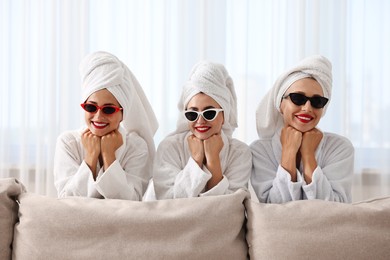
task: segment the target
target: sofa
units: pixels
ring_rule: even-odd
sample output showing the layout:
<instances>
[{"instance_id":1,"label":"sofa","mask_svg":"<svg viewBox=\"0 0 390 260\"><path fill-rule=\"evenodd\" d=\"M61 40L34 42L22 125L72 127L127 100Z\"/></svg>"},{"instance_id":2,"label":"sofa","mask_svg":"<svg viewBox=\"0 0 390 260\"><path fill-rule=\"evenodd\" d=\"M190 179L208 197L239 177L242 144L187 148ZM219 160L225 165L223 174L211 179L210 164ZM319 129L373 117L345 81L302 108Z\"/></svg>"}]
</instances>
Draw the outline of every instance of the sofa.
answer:
<instances>
[{"instance_id":1,"label":"sofa","mask_svg":"<svg viewBox=\"0 0 390 260\"><path fill-rule=\"evenodd\" d=\"M390 197L383 197L351 204L345 204L318 200L289 202L282 204L263 204L250 199L250 194L244 190L239 190L232 194L219 196L142 202L110 199L105 200L77 197L59 199L27 192L22 183L14 178L0 179L0 259L186 259L364 259L390 259Z\"/></svg>"}]
</instances>

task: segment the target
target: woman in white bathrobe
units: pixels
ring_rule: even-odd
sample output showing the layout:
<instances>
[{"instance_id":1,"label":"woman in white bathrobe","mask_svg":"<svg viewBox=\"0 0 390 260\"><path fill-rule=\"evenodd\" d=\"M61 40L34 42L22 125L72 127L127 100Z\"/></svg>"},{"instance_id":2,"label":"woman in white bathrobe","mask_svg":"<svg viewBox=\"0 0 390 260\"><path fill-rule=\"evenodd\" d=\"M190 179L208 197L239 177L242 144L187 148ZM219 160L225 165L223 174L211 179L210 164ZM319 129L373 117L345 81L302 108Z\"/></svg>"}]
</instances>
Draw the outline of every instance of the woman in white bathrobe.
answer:
<instances>
[{"instance_id":1,"label":"woman in white bathrobe","mask_svg":"<svg viewBox=\"0 0 390 260\"><path fill-rule=\"evenodd\" d=\"M54 168L55 184L59 197L74 196L81 196L99 198L141 200L152 174L152 163L155 152L153 137L157 129L158 124L153 111L141 87L136 79L124 63L112 54L104 52L95 52L85 57L79 66L82 80L83 90L81 107L84 108L86 127L79 130L63 132L58 138L56 146Z\"/></svg>"},{"instance_id":2,"label":"woman in white bathrobe","mask_svg":"<svg viewBox=\"0 0 390 260\"><path fill-rule=\"evenodd\" d=\"M224 66L219 64L204 61L195 65L191 72L189 80L184 86L181 98L178 105L180 113L176 131L164 139L158 147L154 166L153 175L156 197L158 199L166 199L230 194L240 188L246 189L250 177L252 162L249 147L244 143L232 137L232 133L237 126L237 112L236 97L233 82Z\"/></svg>"},{"instance_id":3,"label":"woman in white bathrobe","mask_svg":"<svg viewBox=\"0 0 390 260\"><path fill-rule=\"evenodd\" d=\"M253 157L253 169L251 177L251 183L260 202L273 203L282 203L295 200L318 199L350 203L354 160L354 149L351 143L347 138L331 133L322 132L317 126L326 109L331 97L332 78L331 63L323 56L316 55L307 58L285 72L278 78L273 87L264 97L258 107L256 116L259 139L250 145Z\"/></svg>"}]
</instances>

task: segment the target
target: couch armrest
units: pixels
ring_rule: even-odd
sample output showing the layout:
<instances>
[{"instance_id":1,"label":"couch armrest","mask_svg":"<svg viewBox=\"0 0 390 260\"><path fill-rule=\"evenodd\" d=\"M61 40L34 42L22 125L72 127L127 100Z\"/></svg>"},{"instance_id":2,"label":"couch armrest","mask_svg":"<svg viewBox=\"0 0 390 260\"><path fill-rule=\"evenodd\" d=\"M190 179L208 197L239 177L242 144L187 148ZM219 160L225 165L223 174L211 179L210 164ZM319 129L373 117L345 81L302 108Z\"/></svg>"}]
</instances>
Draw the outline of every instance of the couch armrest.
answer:
<instances>
[{"instance_id":1,"label":"couch armrest","mask_svg":"<svg viewBox=\"0 0 390 260\"><path fill-rule=\"evenodd\" d=\"M5 178L0 180L0 259L11 259L12 247L13 236L15 223L18 221L18 204L15 199L22 193L25 192L25 188L17 179L13 178Z\"/></svg>"}]
</instances>

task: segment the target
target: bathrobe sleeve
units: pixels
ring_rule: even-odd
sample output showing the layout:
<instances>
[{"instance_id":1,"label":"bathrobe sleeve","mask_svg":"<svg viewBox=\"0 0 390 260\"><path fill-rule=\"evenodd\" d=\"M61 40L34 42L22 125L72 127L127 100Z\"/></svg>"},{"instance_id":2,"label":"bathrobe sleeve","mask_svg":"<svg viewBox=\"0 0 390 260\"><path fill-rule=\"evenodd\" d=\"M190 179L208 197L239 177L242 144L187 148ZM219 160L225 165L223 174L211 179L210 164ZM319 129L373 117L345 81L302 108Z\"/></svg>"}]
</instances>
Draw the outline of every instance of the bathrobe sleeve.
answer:
<instances>
[{"instance_id":1,"label":"bathrobe sleeve","mask_svg":"<svg viewBox=\"0 0 390 260\"><path fill-rule=\"evenodd\" d=\"M84 151L78 134L73 132L67 132L59 136L57 141L54 164L55 184L59 197L75 196L79 196L99 198L104 198L136 200L141 200L144 191L150 178L150 167L147 163L148 157L148 151L145 141L136 135L127 135L124 144L117 150L121 150L116 159L104 173L103 169L98 167L98 174L96 182L93 180L92 173L90 169L83 159L84 157Z\"/></svg>"},{"instance_id":2,"label":"bathrobe sleeve","mask_svg":"<svg viewBox=\"0 0 390 260\"><path fill-rule=\"evenodd\" d=\"M278 163L280 159L275 156L271 140L258 140L251 144L251 146L253 165L251 179L251 184L260 202L271 203L281 203L289 201L302 199L302 193L301 188L303 184L301 174L297 173L297 182L292 182L290 174Z\"/></svg>"},{"instance_id":3,"label":"bathrobe sleeve","mask_svg":"<svg viewBox=\"0 0 390 260\"><path fill-rule=\"evenodd\" d=\"M275 146L271 140L258 140L251 145L251 149L253 158L253 166L251 178L251 183L260 202L273 203L282 203L293 200L312 199L320 199L332 201L351 202L351 193L354 156L354 150L352 145L347 138L331 134L324 134L324 137L318 150L316 156L318 166L313 173L312 183L306 184L301 172L298 168L297 171L297 182L292 182L290 174L279 164L281 156L281 151L279 147Z\"/></svg>"},{"instance_id":4,"label":"bathrobe sleeve","mask_svg":"<svg viewBox=\"0 0 390 260\"><path fill-rule=\"evenodd\" d=\"M352 203L352 187L354 167L354 148L350 141L346 138L335 134L325 133L323 139L323 143L320 150L317 154L317 163L318 165L313 174L312 181L310 184L302 186L304 199L320 199L348 203Z\"/></svg>"},{"instance_id":5,"label":"bathrobe sleeve","mask_svg":"<svg viewBox=\"0 0 390 260\"><path fill-rule=\"evenodd\" d=\"M95 183L96 190L105 198L118 199L136 200L138 201L142 200L143 195L147 188L147 186L151 177L151 165L148 165L149 159L149 154L147 144L142 138L135 134L127 135L126 148L122 155L117 154L117 158L105 171L101 168Z\"/></svg>"},{"instance_id":6,"label":"bathrobe sleeve","mask_svg":"<svg viewBox=\"0 0 390 260\"><path fill-rule=\"evenodd\" d=\"M229 139L228 156L222 159L223 179L220 183L211 189L205 192L200 194L200 196L220 195L232 193L239 189L247 189L252 167L252 155L249 146L236 139Z\"/></svg>"},{"instance_id":7,"label":"bathrobe sleeve","mask_svg":"<svg viewBox=\"0 0 390 260\"><path fill-rule=\"evenodd\" d=\"M154 184L157 199L166 199L204 196L221 195L230 193L240 188L247 188L247 184L250 176L251 168L251 154L249 148L245 145L237 145L236 150L233 149L231 154L225 154L232 160L226 160L227 165L222 165L222 169L227 168L223 172L223 178L216 186L209 190L205 191L206 184L212 175L204 165L201 169L184 148L184 139L181 133L167 138L161 142L157 151L154 167ZM226 152L232 149L226 148Z\"/></svg>"},{"instance_id":8,"label":"bathrobe sleeve","mask_svg":"<svg viewBox=\"0 0 390 260\"><path fill-rule=\"evenodd\" d=\"M58 137L57 140L54 161L54 168L55 186L58 193L58 197L77 196L101 198L102 197L95 188L93 177L90 169L83 159L84 155L83 149L81 147L81 141L79 135L75 132L65 132Z\"/></svg>"}]
</instances>

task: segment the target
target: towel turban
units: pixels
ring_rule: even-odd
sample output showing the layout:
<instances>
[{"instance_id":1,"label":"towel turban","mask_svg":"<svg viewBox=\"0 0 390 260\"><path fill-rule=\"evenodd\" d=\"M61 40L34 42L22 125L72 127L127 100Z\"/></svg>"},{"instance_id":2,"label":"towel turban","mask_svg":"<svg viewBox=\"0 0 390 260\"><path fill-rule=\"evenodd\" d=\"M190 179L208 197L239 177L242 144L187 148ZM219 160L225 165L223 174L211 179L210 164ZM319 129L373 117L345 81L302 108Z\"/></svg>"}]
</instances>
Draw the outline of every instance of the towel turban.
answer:
<instances>
[{"instance_id":1,"label":"towel turban","mask_svg":"<svg viewBox=\"0 0 390 260\"><path fill-rule=\"evenodd\" d=\"M203 93L214 99L224 110L224 122L222 129L226 135L231 136L237 125L237 99L232 78L229 75L226 69L223 65L206 61L201 61L193 67L188 80L184 85L181 97L178 104L178 108L180 112L176 133L188 131L188 123L183 114L183 113L192 97L199 93Z\"/></svg>"},{"instance_id":2,"label":"towel turban","mask_svg":"<svg viewBox=\"0 0 390 260\"><path fill-rule=\"evenodd\" d=\"M273 86L263 98L260 103L256 111L257 132L260 139L267 139L272 137L276 131L283 127L283 118L280 112L280 106L283 95L292 84L298 80L311 77L315 79L320 85L326 98L331 99L332 81L332 65L328 59L320 55L315 55L306 58L299 62L297 65L281 74L274 84ZM323 109L323 116L325 113L329 102Z\"/></svg>"}]
</instances>

